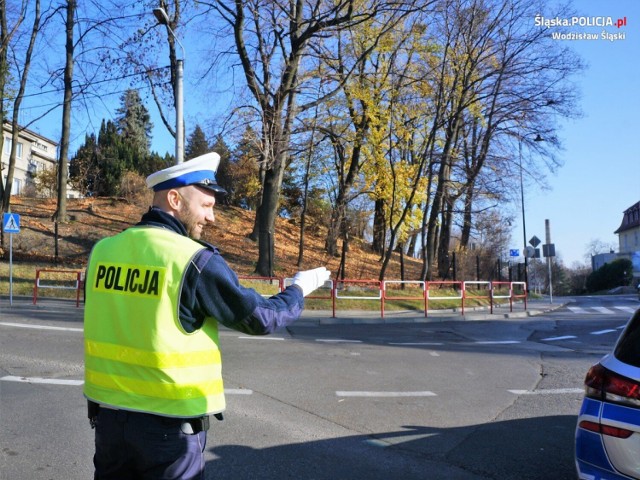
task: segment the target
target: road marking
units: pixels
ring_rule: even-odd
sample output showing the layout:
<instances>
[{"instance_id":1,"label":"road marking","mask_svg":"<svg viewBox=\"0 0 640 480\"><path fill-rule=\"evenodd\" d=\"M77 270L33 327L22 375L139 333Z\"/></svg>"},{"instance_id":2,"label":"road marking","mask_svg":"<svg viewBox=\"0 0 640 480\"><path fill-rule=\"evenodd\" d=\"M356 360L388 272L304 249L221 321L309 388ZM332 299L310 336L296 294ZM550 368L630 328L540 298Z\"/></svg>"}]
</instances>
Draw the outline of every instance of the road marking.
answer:
<instances>
[{"instance_id":1,"label":"road marking","mask_svg":"<svg viewBox=\"0 0 640 480\"><path fill-rule=\"evenodd\" d=\"M386 391L388 392L378 391L336 391L336 396L343 397L365 397L369 398L376 397L390 398L395 397L429 397L438 396L434 393L429 391L416 391L398 392L394 392Z\"/></svg>"},{"instance_id":2,"label":"road marking","mask_svg":"<svg viewBox=\"0 0 640 480\"><path fill-rule=\"evenodd\" d=\"M387 442L381 440L375 439L367 439L363 441L365 442L364 443L372 446L382 448L386 448L390 446L391 445Z\"/></svg>"},{"instance_id":3,"label":"road marking","mask_svg":"<svg viewBox=\"0 0 640 480\"><path fill-rule=\"evenodd\" d=\"M600 335L608 333L616 332L616 330L614 329L606 329L604 330L596 331L589 333L592 335Z\"/></svg>"},{"instance_id":4,"label":"road marking","mask_svg":"<svg viewBox=\"0 0 640 480\"><path fill-rule=\"evenodd\" d=\"M583 314L587 314L588 312L584 309L580 307L576 307L570 306L567 308L574 313Z\"/></svg>"},{"instance_id":5,"label":"road marking","mask_svg":"<svg viewBox=\"0 0 640 480\"><path fill-rule=\"evenodd\" d=\"M440 355L440 354L434 351L429 352L429 355L435 357L439 357Z\"/></svg>"},{"instance_id":6,"label":"road marking","mask_svg":"<svg viewBox=\"0 0 640 480\"><path fill-rule=\"evenodd\" d=\"M604 307L591 307L595 310L601 313L606 314L614 314L616 313L612 310L608 308Z\"/></svg>"},{"instance_id":7,"label":"road marking","mask_svg":"<svg viewBox=\"0 0 640 480\"><path fill-rule=\"evenodd\" d=\"M237 338L242 339L257 340L278 341L282 341L286 339L282 337L262 336L240 336Z\"/></svg>"},{"instance_id":8,"label":"road marking","mask_svg":"<svg viewBox=\"0 0 640 480\"><path fill-rule=\"evenodd\" d=\"M618 307L614 307L625 312L630 313L634 313L635 311L636 310L632 307L626 306L622 306Z\"/></svg>"},{"instance_id":9,"label":"road marking","mask_svg":"<svg viewBox=\"0 0 640 480\"><path fill-rule=\"evenodd\" d=\"M390 342L387 344L391 345L404 346L441 346L445 344L441 342Z\"/></svg>"},{"instance_id":10,"label":"road marking","mask_svg":"<svg viewBox=\"0 0 640 480\"><path fill-rule=\"evenodd\" d=\"M440 433L412 434L410 430L405 434L398 434L400 435L393 434L392 441L384 441L384 434L382 434L382 438L371 438L364 440L364 443L371 446L381 448L385 448L393 446L396 442L400 441L402 443L407 442L424 440L424 439L440 435Z\"/></svg>"},{"instance_id":11,"label":"road marking","mask_svg":"<svg viewBox=\"0 0 640 480\"><path fill-rule=\"evenodd\" d=\"M249 389L224 389L224 393L230 395L251 395L253 394L253 390Z\"/></svg>"},{"instance_id":12,"label":"road marking","mask_svg":"<svg viewBox=\"0 0 640 480\"><path fill-rule=\"evenodd\" d=\"M0 381L5 381L22 383L37 384L63 385L68 386L79 386L84 384L83 380L52 379L51 378L31 377L9 376L0 377ZM224 389L225 394L234 395L252 395L253 391L249 389Z\"/></svg>"},{"instance_id":13,"label":"road marking","mask_svg":"<svg viewBox=\"0 0 640 480\"><path fill-rule=\"evenodd\" d=\"M617 313L613 309L620 310L629 313L634 313L636 309L630 306L616 306L609 308L608 307L596 306L586 308L574 306L568 306L567 308L572 312L578 314L594 314L597 312L609 315ZM596 312L592 311L595 310Z\"/></svg>"},{"instance_id":14,"label":"road marking","mask_svg":"<svg viewBox=\"0 0 640 480\"><path fill-rule=\"evenodd\" d=\"M316 342L329 343L364 343L360 340L337 339L315 339Z\"/></svg>"},{"instance_id":15,"label":"road marking","mask_svg":"<svg viewBox=\"0 0 640 480\"><path fill-rule=\"evenodd\" d=\"M59 327L50 326L44 325L33 325L16 323L6 322L0 322L0 326L16 327L21 328L39 329L44 330L70 331L77 332L83 332L83 328Z\"/></svg>"},{"instance_id":16,"label":"road marking","mask_svg":"<svg viewBox=\"0 0 640 480\"><path fill-rule=\"evenodd\" d=\"M505 340L503 341L478 341L474 342L475 344L484 345L502 345L513 344L517 344L521 343L520 341L510 340Z\"/></svg>"},{"instance_id":17,"label":"road marking","mask_svg":"<svg viewBox=\"0 0 640 480\"><path fill-rule=\"evenodd\" d=\"M568 335L567 336L551 337L545 338L541 340L544 341L555 341L562 340L573 339L577 338L576 336Z\"/></svg>"},{"instance_id":18,"label":"road marking","mask_svg":"<svg viewBox=\"0 0 640 480\"><path fill-rule=\"evenodd\" d=\"M84 380L75 380L53 379L49 379L38 377L26 377L10 376L0 377L0 381L5 381L25 383L34 384L41 384L64 385L69 385L76 386L84 384Z\"/></svg>"},{"instance_id":19,"label":"road marking","mask_svg":"<svg viewBox=\"0 0 640 480\"><path fill-rule=\"evenodd\" d=\"M518 395L543 395L556 394L579 393L584 393L584 388L560 388L558 389L553 389L529 390L508 390L508 392Z\"/></svg>"}]
</instances>

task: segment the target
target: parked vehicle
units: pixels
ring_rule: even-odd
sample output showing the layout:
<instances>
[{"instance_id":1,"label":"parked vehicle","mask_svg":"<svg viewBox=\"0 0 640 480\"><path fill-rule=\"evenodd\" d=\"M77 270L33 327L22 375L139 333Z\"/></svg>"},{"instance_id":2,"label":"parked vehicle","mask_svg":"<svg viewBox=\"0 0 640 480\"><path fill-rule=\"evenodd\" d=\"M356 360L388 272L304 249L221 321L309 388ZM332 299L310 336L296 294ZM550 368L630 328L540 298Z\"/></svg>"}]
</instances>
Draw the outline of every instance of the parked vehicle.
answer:
<instances>
[{"instance_id":1,"label":"parked vehicle","mask_svg":"<svg viewBox=\"0 0 640 480\"><path fill-rule=\"evenodd\" d=\"M589 370L585 379L585 396L578 418L575 440L575 460L579 478L593 480L601 479L614 480L640 479L640 308L633 315L617 342L612 353L608 354Z\"/></svg>"}]
</instances>

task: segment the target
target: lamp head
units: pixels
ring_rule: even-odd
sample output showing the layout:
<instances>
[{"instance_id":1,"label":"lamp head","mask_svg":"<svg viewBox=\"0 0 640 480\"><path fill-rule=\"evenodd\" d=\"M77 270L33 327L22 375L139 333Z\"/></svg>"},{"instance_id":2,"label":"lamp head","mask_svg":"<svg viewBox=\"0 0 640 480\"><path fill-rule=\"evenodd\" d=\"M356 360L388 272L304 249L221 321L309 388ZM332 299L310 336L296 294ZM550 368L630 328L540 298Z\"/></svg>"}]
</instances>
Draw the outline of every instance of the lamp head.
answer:
<instances>
[{"instance_id":1,"label":"lamp head","mask_svg":"<svg viewBox=\"0 0 640 480\"><path fill-rule=\"evenodd\" d=\"M153 13L157 20L159 24L166 25L168 25L169 21L168 17L164 9L162 8L153 8Z\"/></svg>"}]
</instances>

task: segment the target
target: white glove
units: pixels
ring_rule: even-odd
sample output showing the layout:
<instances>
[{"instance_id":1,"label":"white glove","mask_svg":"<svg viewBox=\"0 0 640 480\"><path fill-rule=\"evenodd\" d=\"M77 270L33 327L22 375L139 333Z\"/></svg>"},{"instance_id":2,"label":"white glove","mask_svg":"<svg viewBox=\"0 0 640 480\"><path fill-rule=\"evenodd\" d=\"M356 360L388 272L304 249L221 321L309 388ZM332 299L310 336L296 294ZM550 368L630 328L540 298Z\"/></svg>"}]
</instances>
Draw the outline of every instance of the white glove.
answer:
<instances>
[{"instance_id":1,"label":"white glove","mask_svg":"<svg viewBox=\"0 0 640 480\"><path fill-rule=\"evenodd\" d=\"M315 269L302 271L299 272L294 275L292 284L300 287L305 297L321 286L330 279L331 272L324 267L320 267Z\"/></svg>"}]
</instances>

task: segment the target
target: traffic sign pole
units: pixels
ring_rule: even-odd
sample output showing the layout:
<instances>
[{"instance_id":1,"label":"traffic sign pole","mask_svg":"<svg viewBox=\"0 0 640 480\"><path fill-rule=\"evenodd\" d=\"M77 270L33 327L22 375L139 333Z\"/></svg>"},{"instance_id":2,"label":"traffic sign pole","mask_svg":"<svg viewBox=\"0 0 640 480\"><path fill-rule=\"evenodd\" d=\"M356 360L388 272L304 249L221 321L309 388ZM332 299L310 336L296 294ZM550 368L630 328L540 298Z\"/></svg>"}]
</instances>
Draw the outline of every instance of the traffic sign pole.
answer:
<instances>
[{"instance_id":1,"label":"traffic sign pole","mask_svg":"<svg viewBox=\"0 0 640 480\"><path fill-rule=\"evenodd\" d=\"M12 213L4 213L3 218L3 226L4 232L9 234L10 238L9 267L9 302L12 307L13 304L13 296L12 267L13 233L20 233L20 215Z\"/></svg>"},{"instance_id":2,"label":"traffic sign pole","mask_svg":"<svg viewBox=\"0 0 640 480\"><path fill-rule=\"evenodd\" d=\"M9 303L11 307L13 304L12 299L13 301L13 293L12 270L12 260L13 238L13 233L9 233L10 238L10 242L9 263Z\"/></svg>"},{"instance_id":3,"label":"traffic sign pole","mask_svg":"<svg viewBox=\"0 0 640 480\"><path fill-rule=\"evenodd\" d=\"M552 273L551 254L546 257L548 271L549 289L549 297L550 303L553 303L553 292L552 277ZM545 219L545 234L546 244L549 245L551 244L550 223L549 219ZM550 248L547 249L550 250Z\"/></svg>"}]
</instances>

